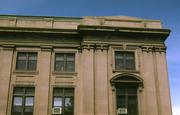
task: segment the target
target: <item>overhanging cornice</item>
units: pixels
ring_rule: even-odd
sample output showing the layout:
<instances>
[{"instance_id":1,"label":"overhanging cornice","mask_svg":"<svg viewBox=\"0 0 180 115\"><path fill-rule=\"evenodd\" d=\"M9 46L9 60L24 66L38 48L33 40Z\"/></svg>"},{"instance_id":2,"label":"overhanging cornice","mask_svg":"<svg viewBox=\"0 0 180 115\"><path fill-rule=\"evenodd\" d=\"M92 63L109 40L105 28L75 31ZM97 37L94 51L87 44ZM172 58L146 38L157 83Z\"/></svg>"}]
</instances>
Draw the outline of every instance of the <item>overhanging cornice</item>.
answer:
<instances>
[{"instance_id":1,"label":"overhanging cornice","mask_svg":"<svg viewBox=\"0 0 180 115\"><path fill-rule=\"evenodd\" d=\"M121 34L131 36L138 36L151 37L155 37L162 38L164 42L169 35L171 31L168 29L160 29L144 28L139 28L123 27L117 27L101 26L95 26L83 25L79 25L78 27L78 31L79 30L81 34L89 34L93 33L94 34L101 33L106 34L104 33L111 34Z\"/></svg>"}]
</instances>

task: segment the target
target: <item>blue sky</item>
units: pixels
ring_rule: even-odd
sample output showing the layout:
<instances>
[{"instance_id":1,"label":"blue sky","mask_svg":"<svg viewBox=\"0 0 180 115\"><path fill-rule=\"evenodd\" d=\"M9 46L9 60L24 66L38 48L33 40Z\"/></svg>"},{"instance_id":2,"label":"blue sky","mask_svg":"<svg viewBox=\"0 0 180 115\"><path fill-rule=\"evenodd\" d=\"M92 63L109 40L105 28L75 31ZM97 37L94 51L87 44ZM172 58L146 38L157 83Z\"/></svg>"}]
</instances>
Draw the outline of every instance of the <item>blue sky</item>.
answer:
<instances>
[{"instance_id":1,"label":"blue sky","mask_svg":"<svg viewBox=\"0 0 180 115\"><path fill-rule=\"evenodd\" d=\"M123 15L151 19L157 19L163 21L164 28L168 28L172 31L169 37L166 42L167 48L168 46L167 52L167 56L169 75L171 89L171 93L173 109L174 115L180 115L180 58L180 29L180 0L0 0L0 14L26 15L49 16L66 16L71 17L94 16L119 16Z\"/></svg>"}]
</instances>

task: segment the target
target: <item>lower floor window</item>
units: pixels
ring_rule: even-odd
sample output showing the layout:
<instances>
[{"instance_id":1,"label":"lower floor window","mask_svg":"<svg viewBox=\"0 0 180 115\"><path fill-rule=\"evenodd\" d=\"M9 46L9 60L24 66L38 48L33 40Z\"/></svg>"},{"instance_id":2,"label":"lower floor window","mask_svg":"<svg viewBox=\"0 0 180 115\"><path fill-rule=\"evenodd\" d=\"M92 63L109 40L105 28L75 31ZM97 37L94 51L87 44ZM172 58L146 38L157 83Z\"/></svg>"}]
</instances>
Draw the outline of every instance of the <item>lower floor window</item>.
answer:
<instances>
[{"instance_id":1,"label":"lower floor window","mask_svg":"<svg viewBox=\"0 0 180 115\"><path fill-rule=\"evenodd\" d=\"M116 89L117 105L117 109L118 115L138 115L138 110L137 95L137 88L129 87L117 87Z\"/></svg>"},{"instance_id":2,"label":"lower floor window","mask_svg":"<svg viewBox=\"0 0 180 115\"><path fill-rule=\"evenodd\" d=\"M14 88L13 92L13 96L12 111L12 115L33 115L34 101L34 88L29 87L25 88L19 87L15 87L17 88Z\"/></svg>"},{"instance_id":3,"label":"lower floor window","mask_svg":"<svg viewBox=\"0 0 180 115\"><path fill-rule=\"evenodd\" d=\"M53 114L69 115L73 115L74 113L74 89L70 88L54 88L53 95Z\"/></svg>"}]
</instances>

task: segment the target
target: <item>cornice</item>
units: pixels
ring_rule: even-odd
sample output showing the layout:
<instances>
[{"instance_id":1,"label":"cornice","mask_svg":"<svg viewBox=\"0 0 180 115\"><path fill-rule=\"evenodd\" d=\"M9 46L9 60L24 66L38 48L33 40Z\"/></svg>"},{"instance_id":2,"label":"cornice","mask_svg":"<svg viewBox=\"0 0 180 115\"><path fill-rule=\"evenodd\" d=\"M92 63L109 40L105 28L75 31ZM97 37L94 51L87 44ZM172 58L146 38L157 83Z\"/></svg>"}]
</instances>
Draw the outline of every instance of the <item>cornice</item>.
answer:
<instances>
[{"instance_id":1,"label":"cornice","mask_svg":"<svg viewBox=\"0 0 180 115\"><path fill-rule=\"evenodd\" d=\"M6 32L21 33L36 33L51 34L69 34L76 35L78 34L77 30L73 29L61 29L47 28L33 28L19 27L0 27L0 32Z\"/></svg>"},{"instance_id":2,"label":"cornice","mask_svg":"<svg viewBox=\"0 0 180 115\"><path fill-rule=\"evenodd\" d=\"M168 29L163 29L141 28L125 27L118 27L102 26L95 26L83 25L79 25L78 28L80 34L84 35L86 34L90 34L90 36L93 32L94 36L96 34L107 35L105 34L112 35L127 36L138 37L142 37L157 38L161 38L163 42L164 41L166 40L166 39L169 35L171 31Z\"/></svg>"},{"instance_id":3,"label":"cornice","mask_svg":"<svg viewBox=\"0 0 180 115\"><path fill-rule=\"evenodd\" d=\"M166 50L166 47L164 46L143 46L139 47L141 48L143 52L161 52L159 53L164 52L165 54Z\"/></svg>"},{"instance_id":4,"label":"cornice","mask_svg":"<svg viewBox=\"0 0 180 115\"><path fill-rule=\"evenodd\" d=\"M82 49L80 50L84 49L91 50L91 49L95 50L99 50L103 51L104 50L108 50L109 49L109 45L107 44L92 44L88 43L90 44L84 44L79 47L79 49Z\"/></svg>"}]
</instances>

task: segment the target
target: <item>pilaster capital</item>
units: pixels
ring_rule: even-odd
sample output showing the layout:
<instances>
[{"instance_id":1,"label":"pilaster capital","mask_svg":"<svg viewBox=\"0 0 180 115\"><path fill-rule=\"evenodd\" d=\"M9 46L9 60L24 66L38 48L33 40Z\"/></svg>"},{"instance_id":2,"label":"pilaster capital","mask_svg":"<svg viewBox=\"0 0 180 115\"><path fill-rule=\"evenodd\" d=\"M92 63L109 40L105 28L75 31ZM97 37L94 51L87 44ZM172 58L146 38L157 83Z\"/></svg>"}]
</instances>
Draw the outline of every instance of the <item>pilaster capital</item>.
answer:
<instances>
[{"instance_id":1,"label":"pilaster capital","mask_svg":"<svg viewBox=\"0 0 180 115\"><path fill-rule=\"evenodd\" d=\"M4 50L14 50L15 46L14 44L2 44L3 51Z\"/></svg>"},{"instance_id":2,"label":"pilaster capital","mask_svg":"<svg viewBox=\"0 0 180 115\"><path fill-rule=\"evenodd\" d=\"M91 50L91 49L95 50L99 50L103 51L104 50L108 50L109 49L109 45L107 44L84 44L80 46L79 49L84 49Z\"/></svg>"},{"instance_id":3,"label":"pilaster capital","mask_svg":"<svg viewBox=\"0 0 180 115\"><path fill-rule=\"evenodd\" d=\"M43 51L51 52L53 47L52 46L44 45L42 46L40 46L42 52Z\"/></svg>"},{"instance_id":4,"label":"pilaster capital","mask_svg":"<svg viewBox=\"0 0 180 115\"><path fill-rule=\"evenodd\" d=\"M139 47L141 48L143 52L160 52L158 53L164 52L165 54L166 50L166 47L164 46L143 46Z\"/></svg>"}]
</instances>

